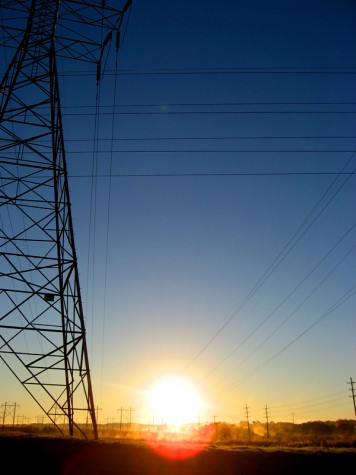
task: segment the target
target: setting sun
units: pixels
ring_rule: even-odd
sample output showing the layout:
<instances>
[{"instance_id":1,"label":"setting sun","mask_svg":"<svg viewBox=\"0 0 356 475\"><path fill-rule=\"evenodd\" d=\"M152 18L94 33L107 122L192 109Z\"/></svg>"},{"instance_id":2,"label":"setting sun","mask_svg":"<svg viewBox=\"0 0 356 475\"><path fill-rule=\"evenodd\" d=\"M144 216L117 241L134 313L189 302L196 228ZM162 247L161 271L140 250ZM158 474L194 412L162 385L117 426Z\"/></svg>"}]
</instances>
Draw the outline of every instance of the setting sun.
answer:
<instances>
[{"instance_id":1,"label":"setting sun","mask_svg":"<svg viewBox=\"0 0 356 475\"><path fill-rule=\"evenodd\" d=\"M187 380L177 377L170 377L159 380L149 393L149 404L153 412L156 424L165 424L179 426L188 423L196 423L199 419L200 415L203 410L203 402L196 389Z\"/></svg>"}]
</instances>

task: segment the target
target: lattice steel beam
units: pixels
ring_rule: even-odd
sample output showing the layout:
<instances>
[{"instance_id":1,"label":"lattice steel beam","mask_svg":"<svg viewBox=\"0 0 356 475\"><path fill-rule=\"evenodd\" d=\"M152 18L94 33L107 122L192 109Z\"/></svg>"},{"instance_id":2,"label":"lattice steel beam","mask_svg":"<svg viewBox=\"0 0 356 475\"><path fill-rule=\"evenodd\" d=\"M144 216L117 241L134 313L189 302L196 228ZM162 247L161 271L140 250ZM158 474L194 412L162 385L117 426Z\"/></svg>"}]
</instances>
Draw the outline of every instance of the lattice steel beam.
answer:
<instances>
[{"instance_id":1,"label":"lattice steel beam","mask_svg":"<svg viewBox=\"0 0 356 475\"><path fill-rule=\"evenodd\" d=\"M87 437L83 422L90 416L93 435L97 439L97 429L86 339L82 302L80 290L72 221L56 59L59 55L97 64L97 76L100 80L100 63L107 44L116 33L116 46L124 15L132 1L127 1L121 10L109 5L116 2L40 0L26 1L4 1L1 6L4 25L2 46L13 49L13 56L0 85L0 358L61 432L67 424L71 436L77 431Z\"/></svg>"}]
</instances>

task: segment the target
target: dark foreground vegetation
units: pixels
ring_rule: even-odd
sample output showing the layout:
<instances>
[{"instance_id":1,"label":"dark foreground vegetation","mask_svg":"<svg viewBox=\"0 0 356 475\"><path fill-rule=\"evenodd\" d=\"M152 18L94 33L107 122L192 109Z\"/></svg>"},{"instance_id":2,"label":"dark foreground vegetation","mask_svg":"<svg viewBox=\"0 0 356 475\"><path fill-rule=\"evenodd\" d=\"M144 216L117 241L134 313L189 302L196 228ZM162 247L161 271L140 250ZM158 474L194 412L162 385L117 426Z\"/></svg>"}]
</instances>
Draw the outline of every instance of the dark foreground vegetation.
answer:
<instances>
[{"instance_id":1,"label":"dark foreground vegetation","mask_svg":"<svg viewBox=\"0 0 356 475\"><path fill-rule=\"evenodd\" d=\"M236 441L235 426L220 424L215 426L216 431L209 443L202 441L197 442L192 440L160 436L151 434L146 441L132 438L128 438L129 434L120 438L101 438L97 441L65 437L60 437L54 433L37 432L0 431L0 448L3 460L3 467L8 466L7 473L14 475L22 474L51 475L232 475L290 475L332 473L348 473L352 467L356 467L356 443L355 432L344 434L344 439L326 432L310 437L311 428L321 428L318 422L309 427L310 432L303 445L301 438L294 436L288 443L285 437L283 442L280 433L247 441ZM355 424L344 424L344 430Z\"/></svg>"}]
</instances>

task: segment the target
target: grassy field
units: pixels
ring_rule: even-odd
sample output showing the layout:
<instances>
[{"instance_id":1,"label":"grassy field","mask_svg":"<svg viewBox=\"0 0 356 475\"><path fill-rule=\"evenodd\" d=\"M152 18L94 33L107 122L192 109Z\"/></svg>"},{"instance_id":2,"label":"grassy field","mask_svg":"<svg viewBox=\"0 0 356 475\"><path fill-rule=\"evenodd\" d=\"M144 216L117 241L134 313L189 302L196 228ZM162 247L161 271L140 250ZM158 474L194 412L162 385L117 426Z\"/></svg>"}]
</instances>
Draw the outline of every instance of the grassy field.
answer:
<instances>
[{"instance_id":1,"label":"grassy field","mask_svg":"<svg viewBox=\"0 0 356 475\"><path fill-rule=\"evenodd\" d=\"M0 439L3 467L5 462L11 475L21 474L52 475L174 475L230 475L234 474L249 475L299 475L306 472L318 474L325 473L346 473L356 466L356 448L314 447L302 447L294 448L278 446L268 447L213 444L207 447L197 444L160 442L155 451L142 441L83 440L75 438L33 436L35 435L0 434ZM162 456L158 453L168 453L169 457ZM186 454L196 454L185 459Z\"/></svg>"}]
</instances>

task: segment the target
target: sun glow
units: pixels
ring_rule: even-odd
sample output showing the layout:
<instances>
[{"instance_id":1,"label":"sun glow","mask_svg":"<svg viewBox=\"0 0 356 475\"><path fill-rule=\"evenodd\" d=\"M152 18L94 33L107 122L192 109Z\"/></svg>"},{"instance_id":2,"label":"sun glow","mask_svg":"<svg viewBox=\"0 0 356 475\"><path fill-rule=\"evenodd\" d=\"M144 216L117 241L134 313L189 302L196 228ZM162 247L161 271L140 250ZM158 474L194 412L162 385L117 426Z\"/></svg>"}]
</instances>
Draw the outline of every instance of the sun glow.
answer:
<instances>
[{"instance_id":1,"label":"sun glow","mask_svg":"<svg viewBox=\"0 0 356 475\"><path fill-rule=\"evenodd\" d=\"M179 427L185 424L198 422L204 407L202 400L197 391L189 382L182 378L176 377L169 377L161 380L155 385L149 393L149 404L153 413L155 424L166 424L170 426L174 426Z\"/></svg>"}]
</instances>

